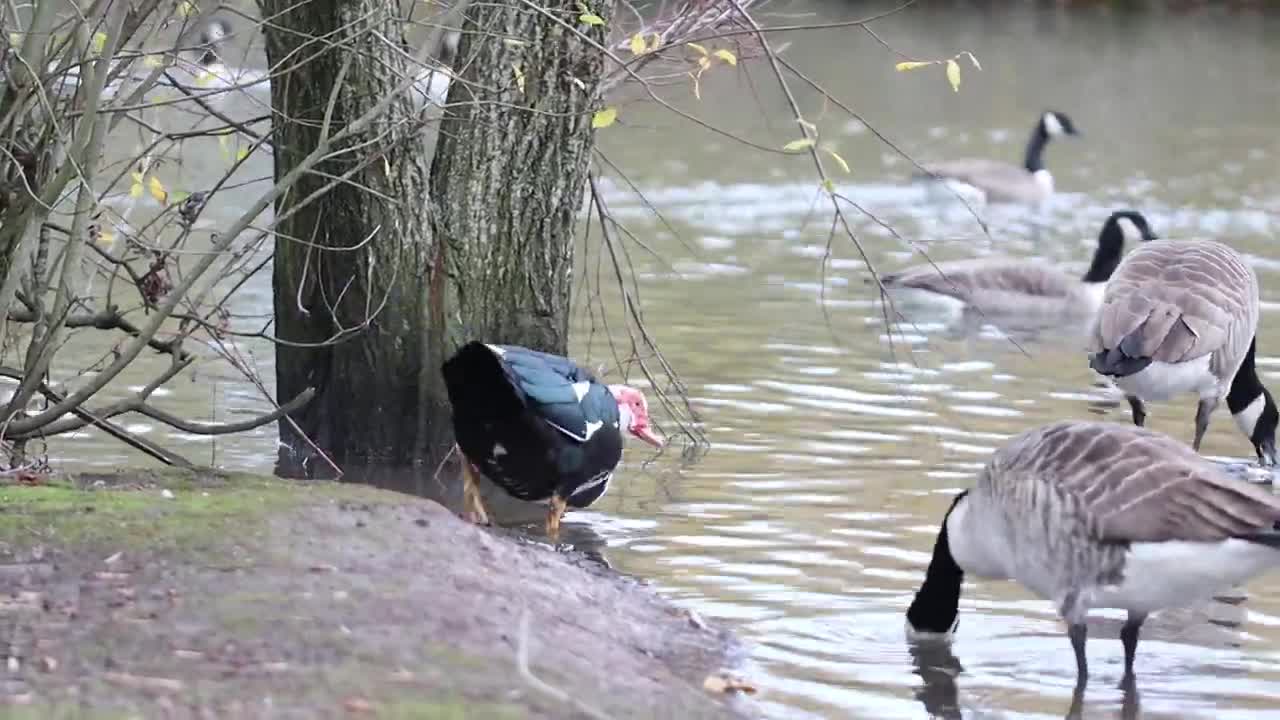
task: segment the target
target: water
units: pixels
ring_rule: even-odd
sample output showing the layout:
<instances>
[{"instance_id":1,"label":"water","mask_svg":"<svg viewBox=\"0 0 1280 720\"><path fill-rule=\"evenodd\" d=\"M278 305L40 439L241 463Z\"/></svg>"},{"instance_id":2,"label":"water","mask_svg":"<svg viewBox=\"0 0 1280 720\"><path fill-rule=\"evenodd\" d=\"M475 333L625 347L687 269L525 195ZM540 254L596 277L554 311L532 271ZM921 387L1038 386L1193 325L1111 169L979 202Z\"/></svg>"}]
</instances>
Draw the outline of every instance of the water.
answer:
<instances>
[{"instance_id":1,"label":"water","mask_svg":"<svg viewBox=\"0 0 1280 720\"><path fill-rule=\"evenodd\" d=\"M608 495L590 511L571 514L567 531L594 538L615 568L642 578L709 619L730 624L750 643L749 670L767 716L776 718L1055 717L1068 713L1075 671L1069 646L1052 608L1010 583L967 582L958 637L950 650L909 647L903 637L903 613L921 578L941 515L1004 437L1062 417L1129 421L1123 401L1097 386L1071 330L1018 337L1025 354L992 328L957 336L938 318L919 318L889 341L857 250L838 234L823 273L830 218L809 159L757 152L640 102L622 104L619 124L601 133L604 148L680 236L671 234L618 179L606 182L611 208L663 261L633 251L649 329L684 377L713 448L699 463L684 467L634 446ZM914 57L936 58L971 49L984 65L981 73L965 65L960 93L952 93L938 67L897 74L892 56L856 28L781 35L789 59L922 161L970 155L1019 159L1029 126L1044 106L1068 111L1087 138L1055 142L1047 156L1061 192L1041 220L1018 210L989 209L990 237L962 210L931 210L905 182L910 167L870 134L809 90L796 90L803 111L852 168L848 175L827 163L840 189L939 260L995 253L1038 257L1083 269L1102 218L1119 206L1141 209L1163 237L1224 237L1252 258L1264 289L1260 368L1265 382L1280 383L1280 351L1265 339L1280 330L1280 254L1271 249L1280 185L1276 172L1280 46L1267 42L1280 28L1280 17L1268 14L1126 14L1086 5L1069 9L1000 6L996 9L920 6L875 26L884 41ZM1206 622L1224 608L1157 616L1145 629L1138 662L1141 711L1149 718L1280 716L1280 577L1254 582L1237 629ZM682 85L662 90L679 107L755 142L778 148L798 134L765 66L749 65L756 92L725 66L705 75L701 103ZM171 409L224 419L263 408L258 391L212 360L158 401ZM1103 613L1091 629L1092 684L1083 702L1084 717L1123 715L1135 700L1115 688L1122 668L1117 615ZM134 428L194 458L267 471L274 460L274 428L211 443L136 421ZM54 458L70 466L142 462L94 433L53 443ZM854 231L878 268L893 269L921 258L869 219L852 213ZM855 18L872 10L833 1L774 6L788 24ZM1206 455L1243 462L1252 452L1222 410L1206 437ZM1190 440L1195 400L1151 405L1150 426ZM270 312L269 276L256 277L234 309L243 317ZM265 381L274 377L269 346L243 342ZM250 187L212 211L215 223L255 196ZM585 353L589 318L576 318L578 350ZM256 158L245 177L268 175L267 158ZM607 358L596 331L592 362Z\"/></svg>"}]
</instances>

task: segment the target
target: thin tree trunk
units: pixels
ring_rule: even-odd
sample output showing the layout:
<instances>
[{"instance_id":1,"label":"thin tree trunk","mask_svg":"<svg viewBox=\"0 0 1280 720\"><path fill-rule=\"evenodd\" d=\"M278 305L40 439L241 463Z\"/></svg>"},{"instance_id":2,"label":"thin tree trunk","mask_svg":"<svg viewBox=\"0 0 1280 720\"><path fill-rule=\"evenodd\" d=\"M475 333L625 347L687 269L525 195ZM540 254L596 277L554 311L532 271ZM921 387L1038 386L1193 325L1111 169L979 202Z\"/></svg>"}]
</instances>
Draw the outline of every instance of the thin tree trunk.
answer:
<instances>
[{"instance_id":1,"label":"thin tree trunk","mask_svg":"<svg viewBox=\"0 0 1280 720\"><path fill-rule=\"evenodd\" d=\"M419 429L448 423L442 397L421 404L427 295L433 249L427 193L430 161L422 147L421 128L406 92L369 131L343 145L348 150L327 160L276 204L277 217L292 212L280 225L275 247L274 294L277 338L316 347L277 346L277 396L283 400L315 385L318 396L295 418L303 434L340 466L351 471L367 464L404 466L431 460L418 455L431 446L418 437ZM268 60L273 67L292 68L272 79L272 104L277 116L274 141L276 177L284 175L319 142L327 114L333 133L389 95L410 71L400 49L389 46L402 36L395 3L388 0L260 0L262 15L273 19L264 25ZM286 419L279 427L282 444L278 471L287 475L328 476L333 472ZM340 176L350 181L332 187L315 199L309 198Z\"/></svg>"},{"instance_id":2,"label":"thin tree trunk","mask_svg":"<svg viewBox=\"0 0 1280 720\"><path fill-rule=\"evenodd\" d=\"M525 345L546 351L564 353L567 349L575 219L583 203L583 191L594 140L591 119L600 104L598 86L603 67L604 26L580 23L581 3L574 0L496 0L467 7L456 64L463 76L452 88L432 172L435 238L443 244L452 294L463 337L452 337L453 344L469 338ZM612 0L593 0L589 9L607 22L611 16Z\"/></svg>"}]
</instances>

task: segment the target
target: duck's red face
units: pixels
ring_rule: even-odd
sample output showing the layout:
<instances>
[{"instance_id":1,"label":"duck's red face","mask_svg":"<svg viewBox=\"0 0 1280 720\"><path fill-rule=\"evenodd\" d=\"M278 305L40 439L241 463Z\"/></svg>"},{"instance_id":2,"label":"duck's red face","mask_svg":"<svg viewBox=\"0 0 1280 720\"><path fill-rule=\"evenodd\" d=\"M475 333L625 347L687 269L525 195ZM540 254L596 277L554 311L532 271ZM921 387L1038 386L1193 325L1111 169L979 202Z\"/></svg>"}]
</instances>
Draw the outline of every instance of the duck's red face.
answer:
<instances>
[{"instance_id":1,"label":"duck's red face","mask_svg":"<svg viewBox=\"0 0 1280 720\"><path fill-rule=\"evenodd\" d=\"M622 420L626 425L628 432L638 438L658 448L664 447L664 439L650 428L650 423L647 402L643 393L639 390L626 385L610 385L609 388L619 405Z\"/></svg>"}]
</instances>

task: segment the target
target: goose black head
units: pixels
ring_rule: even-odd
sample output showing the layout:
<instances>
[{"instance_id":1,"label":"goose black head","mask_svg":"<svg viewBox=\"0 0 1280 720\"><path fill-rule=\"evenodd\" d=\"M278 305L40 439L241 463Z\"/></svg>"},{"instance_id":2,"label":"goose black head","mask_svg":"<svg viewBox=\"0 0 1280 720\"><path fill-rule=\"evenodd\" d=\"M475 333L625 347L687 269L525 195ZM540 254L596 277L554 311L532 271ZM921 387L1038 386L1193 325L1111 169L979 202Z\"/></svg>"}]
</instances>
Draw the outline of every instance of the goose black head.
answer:
<instances>
[{"instance_id":1,"label":"goose black head","mask_svg":"<svg viewBox=\"0 0 1280 720\"><path fill-rule=\"evenodd\" d=\"M1256 335L1242 363L1233 380L1227 396L1227 405L1240 431L1248 437L1253 445L1261 466L1277 465L1276 440L1277 427L1280 423L1280 412L1270 392L1261 382L1256 370Z\"/></svg>"},{"instance_id":2,"label":"goose black head","mask_svg":"<svg viewBox=\"0 0 1280 720\"><path fill-rule=\"evenodd\" d=\"M232 32L229 22L221 18L211 18L204 25L198 34L199 42L197 47L203 51L199 60L200 64L208 66L220 60L219 54L223 44Z\"/></svg>"},{"instance_id":3,"label":"goose black head","mask_svg":"<svg viewBox=\"0 0 1280 720\"><path fill-rule=\"evenodd\" d=\"M958 606L963 578L963 571L956 562L951 550L948 522L956 509L968 494L967 490L957 495L943 520L934 546L933 553L924 581L915 596L906 614L906 628L909 639L948 637L958 625Z\"/></svg>"},{"instance_id":4,"label":"goose black head","mask_svg":"<svg viewBox=\"0 0 1280 720\"><path fill-rule=\"evenodd\" d=\"M1159 239L1142 214L1133 210L1114 211L1105 222L1098 236L1098 244L1090 267L1084 278L1084 282L1106 282L1120 264L1126 241L1135 243Z\"/></svg>"},{"instance_id":5,"label":"goose black head","mask_svg":"<svg viewBox=\"0 0 1280 720\"><path fill-rule=\"evenodd\" d=\"M1056 137L1064 135L1081 137L1083 133L1078 130L1069 116L1061 112L1047 109L1042 115L1040 121L1040 130L1048 137Z\"/></svg>"}]
</instances>

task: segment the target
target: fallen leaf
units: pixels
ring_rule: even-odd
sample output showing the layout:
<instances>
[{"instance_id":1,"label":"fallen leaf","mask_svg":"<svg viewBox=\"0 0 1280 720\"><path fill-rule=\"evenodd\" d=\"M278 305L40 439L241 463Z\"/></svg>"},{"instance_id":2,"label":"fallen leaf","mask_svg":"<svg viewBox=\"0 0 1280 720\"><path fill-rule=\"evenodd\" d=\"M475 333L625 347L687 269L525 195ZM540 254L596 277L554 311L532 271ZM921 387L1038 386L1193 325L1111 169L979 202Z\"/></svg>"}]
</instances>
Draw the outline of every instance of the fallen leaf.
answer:
<instances>
[{"instance_id":1,"label":"fallen leaf","mask_svg":"<svg viewBox=\"0 0 1280 720\"><path fill-rule=\"evenodd\" d=\"M953 59L949 59L946 64L946 76L952 87L954 92L958 92L961 84L961 72L959 64Z\"/></svg>"},{"instance_id":2,"label":"fallen leaf","mask_svg":"<svg viewBox=\"0 0 1280 720\"><path fill-rule=\"evenodd\" d=\"M703 685L705 690L716 693L743 692L747 694L754 694L758 691L754 686L739 677L725 673L707 675Z\"/></svg>"},{"instance_id":3,"label":"fallen leaf","mask_svg":"<svg viewBox=\"0 0 1280 720\"><path fill-rule=\"evenodd\" d=\"M616 107L607 107L595 113L592 120L592 127L596 129L606 128L612 125L616 120L618 111Z\"/></svg>"},{"instance_id":4,"label":"fallen leaf","mask_svg":"<svg viewBox=\"0 0 1280 720\"><path fill-rule=\"evenodd\" d=\"M810 148L815 144L815 140L812 138L802 138L788 142L782 149L789 152Z\"/></svg>"},{"instance_id":5,"label":"fallen leaf","mask_svg":"<svg viewBox=\"0 0 1280 720\"><path fill-rule=\"evenodd\" d=\"M629 46L631 53L636 56L644 54L647 50L647 45L644 37L642 33L637 32L630 38Z\"/></svg>"},{"instance_id":6,"label":"fallen leaf","mask_svg":"<svg viewBox=\"0 0 1280 720\"><path fill-rule=\"evenodd\" d=\"M895 65L895 69L901 72L916 69L934 64L933 62L909 61L900 62Z\"/></svg>"},{"instance_id":7,"label":"fallen leaf","mask_svg":"<svg viewBox=\"0 0 1280 720\"><path fill-rule=\"evenodd\" d=\"M727 63L733 66L737 66L737 57L730 51L726 49L717 49L713 54Z\"/></svg>"}]
</instances>

